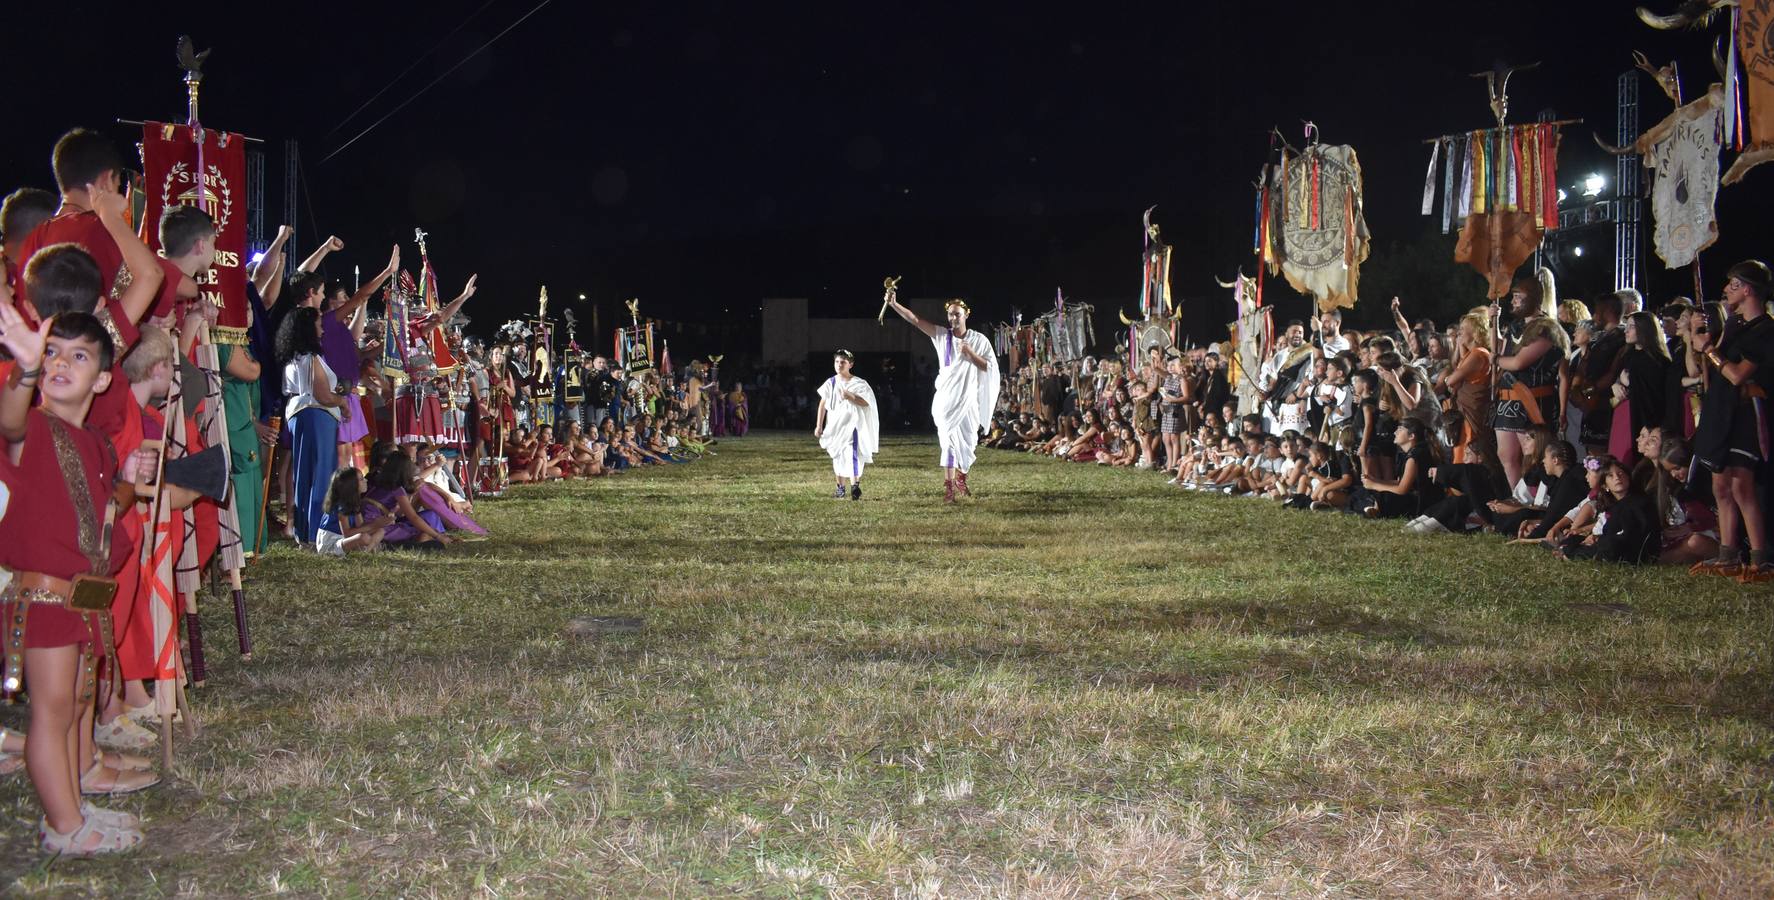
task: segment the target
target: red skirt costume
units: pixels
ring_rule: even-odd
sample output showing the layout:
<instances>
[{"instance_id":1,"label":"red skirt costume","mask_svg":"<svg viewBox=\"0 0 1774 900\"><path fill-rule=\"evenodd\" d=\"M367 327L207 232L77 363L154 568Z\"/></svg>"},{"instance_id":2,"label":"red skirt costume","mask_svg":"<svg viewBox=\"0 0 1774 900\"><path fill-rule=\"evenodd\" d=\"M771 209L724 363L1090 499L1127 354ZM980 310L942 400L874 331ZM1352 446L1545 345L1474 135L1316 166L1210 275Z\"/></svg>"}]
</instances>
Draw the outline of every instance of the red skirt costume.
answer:
<instances>
[{"instance_id":1,"label":"red skirt costume","mask_svg":"<svg viewBox=\"0 0 1774 900\"><path fill-rule=\"evenodd\" d=\"M397 443L427 442L437 444L445 444L447 436L444 429L442 403L434 385L424 382L401 385L396 391L394 422Z\"/></svg>"},{"instance_id":2,"label":"red skirt costume","mask_svg":"<svg viewBox=\"0 0 1774 900\"><path fill-rule=\"evenodd\" d=\"M119 577L119 593L112 607L118 666L121 677L128 680L153 680L157 673L155 644L151 618L153 573L149 570L151 563L138 557ZM219 508L209 498L200 498L192 505L189 525L183 511L173 511L164 540L168 541L176 570L188 527L194 532L197 552L196 568L200 570L212 559L219 545ZM125 521L129 521L132 538L138 545L152 527L152 504L137 504L131 515L120 514L120 528ZM163 414L158 408L140 409L140 428L133 451L142 438L161 439L164 434ZM187 417L185 422L189 453L193 454L205 449L194 420ZM185 606L176 601L173 605L175 631ZM174 584L167 586L176 593L176 575Z\"/></svg>"},{"instance_id":3,"label":"red skirt costume","mask_svg":"<svg viewBox=\"0 0 1774 900\"><path fill-rule=\"evenodd\" d=\"M10 460L10 449L0 440L0 478L10 490L10 504L0 523L0 564L15 574L5 593L5 621L10 631L22 606L26 606L22 648L49 648L94 644L98 638L92 627L92 617L20 584L28 573L66 581L94 572L94 563L82 549L81 532L84 526L97 538L118 468L107 438L96 429L51 422L51 415L37 408L28 413L26 436L18 463ZM100 561L103 574L114 576L130 562L136 548L124 530L114 528L108 558ZM89 502L78 512L66 486L64 463L76 470ZM60 426L70 448L67 459L59 452L52 428Z\"/></svg>"}]
</instances>

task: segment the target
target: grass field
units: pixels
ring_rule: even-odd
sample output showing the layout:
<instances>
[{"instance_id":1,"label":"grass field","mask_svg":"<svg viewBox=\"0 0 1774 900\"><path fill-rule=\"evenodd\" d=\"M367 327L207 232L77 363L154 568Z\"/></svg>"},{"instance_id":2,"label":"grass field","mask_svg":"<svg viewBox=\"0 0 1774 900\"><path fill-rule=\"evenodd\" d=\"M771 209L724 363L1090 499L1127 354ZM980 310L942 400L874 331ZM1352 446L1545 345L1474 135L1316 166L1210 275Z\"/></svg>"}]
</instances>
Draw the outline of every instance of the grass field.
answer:
<instances>
[{"instance_id":1,"label":"grass field","mask_svg":"<svg viewBox=\"0 0 1774 900\"><path fill-rule=\"evenodd\" d=\"M205 606L211 682L192 694L205 731L182 749L176 777L147 795L113 801L148 818L148 847L128 860L44 865L28 837L38 813L23 775L0 782L0 882L22 895L827 896L1768 896L1774 893L1774 592L1669 571L1562 562L1491 539L1404 536L1395 525L1167 489L1156 476L986 452L972 477L978 502L945 509L932 441L889 438L861 503L831 501L826 457L800 434L723 441L718 459L586 483L521 489L480 509L496 538L433 557L393 553L326 562L281 548L249 573L256 659L237 660L226 605ZM567 625L578 616L638 617L640 630L578 636Z\"/></svg>"}]
</instances>

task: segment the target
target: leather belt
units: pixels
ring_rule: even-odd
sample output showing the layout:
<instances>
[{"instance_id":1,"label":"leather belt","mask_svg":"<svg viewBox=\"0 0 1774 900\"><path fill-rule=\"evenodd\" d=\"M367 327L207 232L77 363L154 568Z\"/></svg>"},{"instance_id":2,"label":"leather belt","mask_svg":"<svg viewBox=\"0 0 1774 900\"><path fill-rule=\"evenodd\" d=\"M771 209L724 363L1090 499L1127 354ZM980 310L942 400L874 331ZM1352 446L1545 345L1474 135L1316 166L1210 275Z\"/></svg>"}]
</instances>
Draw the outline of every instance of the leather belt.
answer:
<instances>
[{"instance_id":1,"label":"leather belt","mask_svg":"<svg viewBox=\"0 0 1774 900\"><path fill-rule=\"evenodd\" d=\"M37 592L37 596L28 598L33 602L55 605L66 605L72 594L73 586L71 581L38 573L16 572L13 578L12 585L21 592ZM43 594L53 595L54 600L43 598Z\"/></svg>"}]
</instances>

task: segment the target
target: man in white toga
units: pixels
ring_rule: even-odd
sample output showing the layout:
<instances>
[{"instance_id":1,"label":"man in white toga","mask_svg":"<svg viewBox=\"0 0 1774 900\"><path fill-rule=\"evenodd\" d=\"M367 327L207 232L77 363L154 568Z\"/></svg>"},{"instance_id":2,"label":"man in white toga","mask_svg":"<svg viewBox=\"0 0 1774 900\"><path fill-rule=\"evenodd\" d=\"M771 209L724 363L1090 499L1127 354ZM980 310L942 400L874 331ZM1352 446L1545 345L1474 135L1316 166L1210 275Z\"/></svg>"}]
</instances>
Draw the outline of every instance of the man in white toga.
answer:
<instances>
[{"instance_id":1,"label":"man in white toga","mask_svg":"<svg viewBox=\"0 0 1774 900\"><path fill-rule=\"evenodd\" d=\"M879 421L872 390L866 381L853 375L854 356L849 350L837 350L834 356L834 375L818 389L820 402L814 434L831 458L837 483L834 498L861 500L860 479L865 466L871 463L879 445Z\"/></svg>"},{"instance_id":2,"label":"man in white toga","mask_svg":"<svg viewBox=\"0 0 1774 900\"><path fill-rule=\"evenodd\" d=\"M972 496L966 478L974 460L981 430L989 426L999 391L999 373L991 343L985 335L967 329L968 304L957 298L945 304L946 328L922 320L893 296L887 302L903 319L931 337L939 365L931 411L936 426L945 474L945 502L954 502L958 494Z\"/></svg>"}]
</instances>

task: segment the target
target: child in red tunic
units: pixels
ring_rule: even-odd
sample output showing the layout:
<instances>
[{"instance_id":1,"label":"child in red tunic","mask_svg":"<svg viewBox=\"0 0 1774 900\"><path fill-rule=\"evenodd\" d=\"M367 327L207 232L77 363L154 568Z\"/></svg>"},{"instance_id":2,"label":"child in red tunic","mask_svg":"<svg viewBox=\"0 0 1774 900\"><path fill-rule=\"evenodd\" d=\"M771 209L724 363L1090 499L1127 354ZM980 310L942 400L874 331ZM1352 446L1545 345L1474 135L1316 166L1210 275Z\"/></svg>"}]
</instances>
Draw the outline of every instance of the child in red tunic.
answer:
<instances>
[{"instance_id":1,"label":"child in red tunic","mask_svg":"<svg viewBox=\"0 0 1774 900\"><path fill-rule=\"evenodd\" d=\"M119 468L107 439L84 422L92 399L110 387L113 349L109 335L93 315L77 312L58 315L32 330L0 286L0 341L16 363L0 392L0 477L11 489L11 504L0 524L0 564L12 574L5 595L7 641L3 690L16 692L26 678L31 690L31 726L27 741L27 769L45 812L38 834L44 850L76 857L127 851L142 842L139 822L126 813L104 810L81 801L82 774L93 757L89 742L93 692L83 684L82 652L102 639L91 626L94 616L71 609L75 578L115 576L132 558L134 547L104 526L116 517L114 485L131 483L153 464L151 454L134 453ZM33 409L40 388L42 407Z\"/></svg>"}]
</instances>

